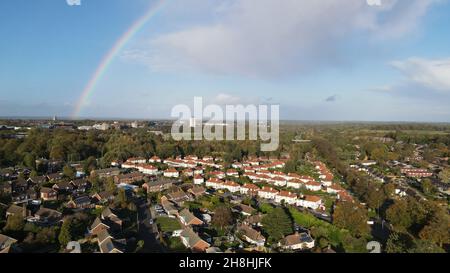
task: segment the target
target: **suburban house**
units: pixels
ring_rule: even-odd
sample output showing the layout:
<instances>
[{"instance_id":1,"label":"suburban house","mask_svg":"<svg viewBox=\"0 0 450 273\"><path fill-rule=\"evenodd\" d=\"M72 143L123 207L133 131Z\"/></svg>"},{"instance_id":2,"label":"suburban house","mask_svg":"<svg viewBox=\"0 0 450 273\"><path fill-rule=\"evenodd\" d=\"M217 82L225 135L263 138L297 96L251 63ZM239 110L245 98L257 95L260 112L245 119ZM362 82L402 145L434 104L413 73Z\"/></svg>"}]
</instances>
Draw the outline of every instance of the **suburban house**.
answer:
<instances>
[{"instance_id":1,"label":"suburban house","mask_svg":"<svg viewBox=\"0 0 450 273\"><path fill-rule=\"evenodd\" d=\"M117 184L123 184L121 183L127 184L131 184L143 180L145 176L142 174L138 172L133 172L131 173L119 175L114 177L114 182Z\"/></svg>"},{"instance_id":2,"label":"suburban house","mask_svg":"<svg viewBox=\"0 0 450 273\"><path fill-rule=\"evenodd\" d=\"M179 172L174 168L170 168L166 170L165 170L163 174L165 178L166 177L173 178L178 178L179 176Z\"/></svg>"},{"instance_id":3,"label":"suburban house","mask_svg":"<svg viewBox=\"0 0 450 273\"><path fill-rule=\"evenodd\" d=\"M48 182L48 178L45 176L39 176L35 177L31 177L27 180L34 184L39 185L43 184L47 182Z\"/></svg>"},{"instance_id":4,"label":"suburban house","mask_svg":"<svg viewBox=\"0 0 450 273\"><path fill-rule=\"evenodd\" d=\"M116 231L120 231L122 227L123 221L115 214L112 211L109 207L106 207L102 212L100 216L95 219L89 230L92 235L97 235L104 230Z\"/></svg>"},{"instance_id":5,"label":"suburban house","mask_svg":"<svg viewBox=\"0 0 450 273\"><path fill-rule=\"evenodd\" d=\"M210 246L207 242L200 238L197 233L194 232L191 228L187 227L181 232L180 237L182 242L186 247L190 249L194 252L205 252Z\"/></svg>"},{"instance_id":6,"label":"suburban house","mask_svg":"<svg viewBox=\"0 0 450 273\"><path fill-rule=\"evenodd\" d=\"M299 189L304 186L305 182L304 182L301 180L296 178L294 179L288 180L286 184L286 186L291 188L298 189Z\"/></svg>"},{"instance_id":7,"label":"suburban house","mask_svg":"<svg viewBox=\"0 0 450 273\"><path fill-rule=\"evenodd\" d=\"M47 177L49 182L55 182L60 180L63 179L63 174L59 173L51 173L53 174L48 174Z\"/></svg>"},{"instance_id":8,"label":"suburban house","mask_svg":"<svg viewBox=\"0 0 450 273\"><path fill-rule=\"evenodd\" d=\"M11 248L17 241L17 240L8 236L1 234L0 235L0 254L5 253L9 253L11 249Z\"/></svg>"},{"instance_id":9,"label":"suburban house","mask_svg":"<svg viewBox=\"0 0 450 273\"><path fill-rule=\"evenodd\" d=\"M280 191L278 195L275 196L275 202L280 203L283 201L288 204L296 204L297 200L297 195L294 193L287 191Z\"/></svg>"},{"instance_id":10,"label":"suburban house","mask_svg":"<svg viewBox=\"0 0 450 273\"><path fill-rule=\"evenodd\" d=\"M209 179L206 182L206 186L209 187L213 188L217 190L217 189L221 189L224 182L221 180L217 178L214 177Z\"/></svg>"},{"instance_id":11,"label":"suburban house","mask_svg":"<svg viewBox=\"0 0 450 273\"><path fill-rule=\"evenodd\" d=\"M146 164L139 164L141 165L137 165L138 170L143 173L145 174L152 175L157 175L158 173L158 168L152 165Z\"/></svg>"},{"instance_id":12,"label":"suburban house","mask_svg":"<svg viewBox=\"0 0 450 273\"><path fill-rule=\"evenodd\" d=\"M136 164L134 163L129 162L125 162L123 163L122 163L121 167L125 169L134 169L136 168Z\"/></svg>"},{"instance_id":13,"label":"suburban house","mask_svg":"<svg viewBox=\"0 0 450 273\"><path fill-rule=\"evenodd\" d=\"M228 169L226 172L226 174L227 176L238 177L239 175L238 171L237 171L233 169Z\"/></svg>"},{"instance_id":14,"label":"suburban house","mask_svg":"<svg viewBox=\"0 0 450 273\"><path fill-rule=\"evenodd\" d=\"M60 181L52 186L52 189L56 190L59 193L69 193L73 191L74 189L74 185L68 181Z\"/></svg>"},{"instance_id":15,"label":"suburban house","mask_svg":"<svg viewBox=\"0 0 450 273\"><path fill-rule=\"evenodd\" d=\"M263 188L258 191L258 196L262 198L269 199L275 199L275 197L278 193L278 191L270 187L263 186Z\"/></svg>"},{"instance_id":16,"label":"suburban house","mask_svg":"<svg viewBox=\"0 0 450 273\"><path fill-rule=\"evenodd\" d=\"M38 222L46 224L54 224L62 220L62 213L61 213L58 211L52 209L46 208L40 208L34 215L34 217Z\"/></svg>"},{"instance_id":17,"label":"suburban house","mask_svg":"<svg viewBox=\"0 0 450 273\"><path fill-rule=\"evenodd\" d=\"M250 225L250 226L254 226L261 227L262 225L262 220L263 216L262 214L258 214L256 215L252 215L248 217L244 220L244 223Z\"/></svg>"},{"instance_id":18,"label":"suburban house","mask_svg":"<svg viewBox=\"0 0 450 273\"><path fill-rule=\"evenodd\" d=\"M256 210L250 206L243 204L239 204L235 206L234 205L233 210L238 212L245 216L249 216L253 214Z\"/></svg>"},{"instance_id":19,"label":"suburban house","mask_svg":"<svg viewBox=\"0 0 450 273\"><path fill-rule=\"evenodd\" d=\"M147 160L145 158L141 157L138 157L134 158L130 158L126 161L129 163L136 164L143 164L147 163Z\"/></svg>"},{"instance_id":20,"label":"suburban house","mask_svg":"<svg viewBox=\"0 0 450 273\"><path fill-rule=\"evenodd\" d=\"M204 224L203 221L196 217L186 208L185 208L178 213L178 216L183 225L189 226L194 225L202 225Z\"/></svg>"},{"instance_id":21,"label":"suburban house","mask_svg":"<svg viewBox=\"0 0 450 273\"><path fill-rule=\"evenodd\" d=\"M409 168L402 168L401 171L404 174L409 177L420 178L429 177L433 175L433 173L432 172L425 169Z\"/></svg>"},{"instance_id":22,"label":"suburban house","mask_svg":"<svg viewBox=\"0 0 450 273\"><path fill-rule=\"evenodd\" d=\"M172 180L161 178L157 179L159 180L147 182L142 185L142 189L143 188L148 192L146 193L160 192L164 190L166 190L172 187L174 183L174 181Z\"/></svg>"},{"instance_id":23,"label":"suburban house","mask_svg":"<svg viewBox=\"0 0 450 273\"><path fill-rule=\"evenodd\" d=\"M321 207L322 205L322 200L321 198L317 196L306 195L302 198L299 198L297 202L297 205L303 207L310 208L315 210Z\"/></svg>"},{"instance_id":24,"label":"suburban house","mask_svg":"<svg viewBox=\"0 0 450 273\"><path fill-rule=\"evenodd\" d=\"M245 225L240 225L237 230L238 232L242 234L242 238L249 243L258 246L264 246L266 240L264 236L261 233L249 226L244 224Z\"/></svg>"},{"instance_id":25,"label":"suburban house","mask_svg":"<svg viewBox=\"0 0 450 273\"><path fill-rule=\"evenodd\" d=\"M67 207L73 209L82 209L91 208L94 206L91 201L90 197L85 195L86 196L81 196L69 201L67 204Z\"/></svg>"},{"instance_id":26,"label":"suburban house","mask_svg":"<svg viewBox=\"0 0 450 273\"><path fill-rule=\"evenodd\" d=\"M294 250L298 250L311 249L314 247L315 243L314 241L308 233L300 233L296 232L295 234L289 235L284 238L279 242L279 246L284 249Z\"/></svg>"},{"instance_id":27,"label":"suburban house","mask_svg":"<svg viewBox=\"0 0 450 273\"><path fill-rule=\"evenodd\" d=\"M126 246L124 240L117 240L112 236L109 234L108 230L103 230L97 235L98 243L99 248L101 253L124 253L125 251Z\"/></svg>"},{"instance_id":28,"label":"suburban house","mask_svg":"<svg viewBox=\"0 0 450 273\"><path fill-rule=\"evenodd\" d=\"M197 198L204 194L205 194L206 190L204 187L200 186L194 186L187 191L192 194L195 198Z\"/></svg>"},{"instance_id":29,"label":"suburban house","mask_svg":"<svg viewBox=\"0 0 450 273\"><path fill-rule=\"evenodd\" d=\"M79 193L83 193L87 191L87 190L90 186L90 182L88 180L84 179L78 179L70 182L74 187L75 191Z\"/></svg>"},{"instance_id":30,"label":"suburban house","mask_svg":"<svg viewBox=\"0 0 450 273\"><path fill-rule=\"evenodd\" d=\"M52 188L42 187L40 190L40 198L44 201L52 201L57 200L57 191Z\"/></svg>"},{"instance_id":31,"label":"suburban house","mask_svg":"<svg viewBox=\"0 0 450 273\"><path fill-rule=\"evenodd\" d=\"M195 175L193 180L194 184L199 185L199 184L203 184L204 183L204 179L200 174L196 174L198 175Z\"/></svg>"},{"instance_id":32,"label":"suburban house","mask_svg":"<svg viewBox=\"0 0 450 273\"><path fill-rule=\"evenodd\" d=\"M241 191L240 190L240 185L238 183L231 181L226 181L226 182L222 184L222 188L227 190L233 193Z\"/></svg>"},{"instance_id":33,"label":"suburban house","mask_svg":"<svg viewBox=\"0 0 450 273\"><path fill-rule=\"evenodd\" d=\"M190 201L191 199L191 197L180 188L176 187L173 187L167 194L167 198L178 205L182 205L185 201Z\"/></svg>"},{"instance_id":34,"label":"suburban house","mask_svg":"<svg viewBox=\"0 0 450 273\"><path fill-rule=\"evenodd\" d=\"M31 213L26 207L25 205L21 206L18 206L14 204L7 209L6 213L6 217L8 217L14 215L20 215L24 218L28 217Z\"/></svg>"},{"instance_id":35,"label":"suburban house","mask_svg":"<svg viewBox=\"0 0 450 273\"><path fill-rule=\"evenodd\" d=\"M103 192L95 193L95 194L91 196L92 200L96 203L105 204L113 201L115 198L114 194L111 192L105 191L101 191Z\"/></svg>"},{"instance_id":36,"label":"suburban house","mask_svg":"<svg viewBox=\"0 0 450 273\"><path fill-rule=\"evenodd\" d=\"M103 178L113 177L119 175L121 171L120 170L119 168L115 167L111 168L109 168L97 170L93 170L91 173L91 175L97 175L100 179Z\"/></svg>"},{"instance_id":37,"label":"suburban house","mask_svg":"<svg viewBox=\"0 0 450 273\"><path fill-rule=\"evenodd\" d=\"M226 175L225 174L224 172L220 171L212 171L214 172L210 172L209 175L215 177L219 179L224 179Z\"/></svg>"},{"instance_id":38,"label":"suburban house","mask_svg":"<svg viewBox=\"0 0 450 273\"><path fill-rule=\"evenodd\" d=\"M161 163L162 161L158 156L154 156L149 159L149 163Z\"/></svg>"},{"instance_id":39,"label":"suburban house","mask_svg":"<svg viewBox=\"0 0 450 273\"><path fill-rule=\"evenodd\" d=\"M332 184L331 186L327 187L327 193L333 194L337 194L345 190L339 185L337 184Z\"/></svg>"},{"instance_id":40,"label":"suburban house","mask_svg":"<svg viewBox=\"0 0 450 273\"><path fill-rule=\"evenodd\" d=\"M287 185L287 180L284 178L280 176L276 176L271 179L271 182L276 186L283 187Z\"/></svg>"},{"instance_id":41,"label":"suburban house","mask_svg":"<svg viewBox=\"0 0 450 273\"><path fill-rule=\"evenodd\" d=\"M322 184L318 182L312 181L310 181L305 184L306 189L310 190L311 191L320 191L322 188Z\"/></svg>"},{"instance_id":42,"label":"suburban house","mask_svg":"<svg viewBox=\"0 0 450 273\"><path fill-rule=\"evenodd\" d=\"M174 215L174 216L178 215L178 210L175 205L170 201L168 200L166 196L162 196L164 197L161 197L161 204L163 208L167 213L169 215Z\"/></svg>"},{"instance_id":43,"label":"suburban house","mask_svg":"<svg viewBox=\"0 0 450 273\"><path fill-rule=\"evenodd\" d=\"M258 195L258 190L259 192L260 188L254 184L248 183L247 183L240 187L240 192L241 194L254 196Z\"/></svg>"}]
</instances>

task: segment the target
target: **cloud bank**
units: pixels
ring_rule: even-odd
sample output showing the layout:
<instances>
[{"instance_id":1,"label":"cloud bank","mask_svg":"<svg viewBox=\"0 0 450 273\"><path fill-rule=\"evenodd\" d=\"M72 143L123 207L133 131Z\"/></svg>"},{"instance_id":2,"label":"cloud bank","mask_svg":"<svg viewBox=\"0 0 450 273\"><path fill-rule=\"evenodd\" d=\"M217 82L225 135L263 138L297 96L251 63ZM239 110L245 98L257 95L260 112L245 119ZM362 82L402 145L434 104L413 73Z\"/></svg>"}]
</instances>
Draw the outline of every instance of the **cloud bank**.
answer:
<instances>
[{"instance_id":1,"label":"cloud bank","mask_svg":"<svg viewBox=\"0 0 450 273\"><path fill-rule=\"evenodd\" d=\"M203 22L196 25L161 35L151 40L149 47L142 50L146 53L135 54L134 58L139 60L139 54L145 56L143 61L155 69L180 67L218 74L227 74L261 78L270 78L296 74L313 70L324 65L339 63L344 54L343 49L355 33L378 41L401 38L417 28L418 24L431 5L439 0L382 0L380 6L369 5L366 0L331 0L309 1L287 0L229 0L227 1L217 1L217 14L212 22Z\"/></svg>"}]
</instances>

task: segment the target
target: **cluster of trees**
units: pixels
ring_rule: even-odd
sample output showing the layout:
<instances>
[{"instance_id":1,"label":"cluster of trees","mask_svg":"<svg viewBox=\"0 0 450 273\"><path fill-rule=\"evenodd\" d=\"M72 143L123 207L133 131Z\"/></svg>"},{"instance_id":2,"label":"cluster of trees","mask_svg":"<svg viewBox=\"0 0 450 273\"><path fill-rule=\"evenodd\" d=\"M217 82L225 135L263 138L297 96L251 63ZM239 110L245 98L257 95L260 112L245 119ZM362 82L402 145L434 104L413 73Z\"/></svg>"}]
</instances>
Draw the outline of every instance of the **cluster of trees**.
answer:
<instances>
[{"instance_id":1,"label":"cluster of trees","mask_svg":"<svg viewBox=\"0 0 450 273\"><path fill-rule=\"evenodd\" d=\"M410 196L405 199L401 199L395 200L391 206L385 212L386 218L393 226L395 232L389 240L389 246L388 251L395 252L399 250L403 251L412 245L423 244L420 240L435 243L434 250L438 247L442 249L445 244L450 244L450 219L446 208L439 205L431 201L418 201Z\"/></svg>"}]
</instances>

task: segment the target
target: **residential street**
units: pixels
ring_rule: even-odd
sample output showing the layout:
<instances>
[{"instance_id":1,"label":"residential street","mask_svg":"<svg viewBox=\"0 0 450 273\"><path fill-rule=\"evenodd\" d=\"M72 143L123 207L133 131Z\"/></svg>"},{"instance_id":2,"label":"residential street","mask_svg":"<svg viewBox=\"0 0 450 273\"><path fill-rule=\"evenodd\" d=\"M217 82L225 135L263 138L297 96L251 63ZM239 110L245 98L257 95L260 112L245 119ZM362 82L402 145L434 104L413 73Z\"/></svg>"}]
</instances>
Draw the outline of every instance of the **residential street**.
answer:
<instances>
[{"instance_id":1,"label":"residential street","mask_svg":"<svg viewBox=\"0 0 450 273\"><path fill-rule=\"evenodd\" d=\"M149 205L143 201L138 201L136 204L138 208L139 228L138 236L138 240L144 240L144 248L141 252L148 253L156 253L167 252L163 246L159 242L157 238L156 239L157 229L156 224L149 224L152 217L151 213L149 209Z\"/></svg>"}]
</instances>

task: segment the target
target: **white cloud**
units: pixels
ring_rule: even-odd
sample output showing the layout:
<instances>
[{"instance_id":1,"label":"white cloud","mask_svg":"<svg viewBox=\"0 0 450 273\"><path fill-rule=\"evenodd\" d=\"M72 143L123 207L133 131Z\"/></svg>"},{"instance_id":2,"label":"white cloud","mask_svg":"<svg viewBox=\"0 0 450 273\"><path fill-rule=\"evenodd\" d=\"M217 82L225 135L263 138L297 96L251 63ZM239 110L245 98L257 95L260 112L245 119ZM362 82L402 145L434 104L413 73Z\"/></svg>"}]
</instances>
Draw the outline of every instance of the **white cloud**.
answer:
<instances>
[{"instance_id":1,"label":"white cloud","mask_svg":"<svg viewBox=\"0 0 450 273\"><path fill-rule=\"evenodd\" d=\"M247 105L252 104L257 105L261 103L263 99L256 97L246 97L238 96L227 93L218 93L218 94L211 98L206 98L206 103L211 104L215 104L223 106L226 105L240 105L238 104Z\"/></svg>"},{"instance_id":2,"label":"white cloud","mask_svg":"<svg viewBox=\"0 0 450 273\"><path fill-rule=\"evenodd\" d=\"M406 77L406 81L418 84L426 88L441 92L450 92L450 58L444 59L431 59L415 58L411 58L403 61L398 61L392 62L392 66L397 69Z\"/></svg>"},{"instance_id":3,"label":"white cloud","mask_svg":"<svg viewBox=\"0 0 450 273\"><path fill-rule=\"evenodd\" d=\"M212 73L229 74L258 77L275 77L294 74L311 70L321 65L339 62L340 50L355 32L377 38L399 38L415 29L420 19L426 12L430 5L439 0L383 0L380 6L369 6L365 0L312 0L308 1L288 0L223 0L217 2L216 14L212 23L203 23L170 33L163 34L151 41L151 57L145 56L147 62L151 67L172 68L179 65ZM182 0L179 5L187 5ZM211 1L205 1L205 5Z\"/></svg>"}]
</instances>

